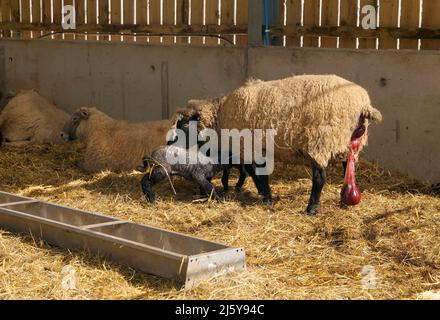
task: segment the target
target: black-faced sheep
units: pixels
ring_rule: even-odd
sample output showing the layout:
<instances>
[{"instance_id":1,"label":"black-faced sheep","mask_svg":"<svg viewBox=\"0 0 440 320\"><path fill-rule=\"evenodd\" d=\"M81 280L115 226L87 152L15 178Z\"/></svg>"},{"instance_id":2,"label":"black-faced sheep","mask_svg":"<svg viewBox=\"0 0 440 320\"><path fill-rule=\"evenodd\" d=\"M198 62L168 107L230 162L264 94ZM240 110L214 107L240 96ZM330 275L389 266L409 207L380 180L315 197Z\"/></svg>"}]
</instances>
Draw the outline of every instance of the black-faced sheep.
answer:
<instances>
[{"instance_id":1,"label":"black-faced sheep","mask_svg":"<svg viewBox=\"0 0 440 320\"><path fill-rule=\"evenodd\" d=\"M188 149L173 145L169 145L161 147L144 157L142 167L138 168L139 171L148 171L141 181L142 190L146 198L150 203L154 202L155 198L152 187L169 176L180 176L186 179L197 183L200 187L202 194L209 196L216 200L221 200L211 182L212 178L218 173L223 171L223 175L222 182L224 190L228 191L228 183L229 169L236 166L240 172L240 177L235 188L240 191L248 173L251 176L258 190L260 190L259 182L252 165L225 165L218 163L214 163L210 157L198 152L197 156L200 162L192 164L187 161L174 163L167 160L172 158L177 159L179 158L189 160L189 153Z\"/></svg>"},{"instance_id":2,"label":"black-faced sheep","mask_svg":"<svg viewBox=\"0 0 440 320\"><path fill-rule=\"evenodd\" d=\"M18 93L15 97L11 98L0 114L0 129L3 143L13 145L19 145L31 143L52 143L56 144L65 142L59 134L70 115L56 107L43 97L33 90L26 90Z\"/></svg>"},{"instance_id":3,"label":"black-faced sheep","mask_svg":"<svg viewBox=\"0 0 440 320\"><path fill-rule=\"evenodd\" d=\"M377 109L373 108L367 91L358 85L334 75L306 75L289 77L281 80L270 81L252 80L220 99L210 100L191 100L185 109L177 111L175 119L176 128L180 128L190 121L198 121L198 131L208 128L216 129L219 133L221 129L263 129L263 150L265 138L264 130L271 129L277 130L274 140L275 160L291 163L311 164L313 173L312 178L312 191L306 211L314 215L318 210L321 192L326 180L326 168L331 161L344 161L354 131L365 125L366 130L370 121L381 121L382 115ZM270 203L272 198L267 176L259 176L265 201ZM368 135L366 131L360 139L360 149L367 144Z\"/></svg>"},{"instance_id":4,"label":"black-faced sheep","mask_svg":"<svg viewBox=\"0 0 440 320\"><path fill-rule=\"evenodd\" d=\"M112 118L95 108L81 108L72 114L71 118L65 125L60 135L66 140L76 139L77 138L85 142L86 146L85 158L82 168L87 171L92 172L105 170L118 171L124 171L136 169L144 156L160 146L166 144L166 135L172 124L170 120L153 121L145 122L131 122L120 120L116 120Z\"/></svg>"}]
</instances>

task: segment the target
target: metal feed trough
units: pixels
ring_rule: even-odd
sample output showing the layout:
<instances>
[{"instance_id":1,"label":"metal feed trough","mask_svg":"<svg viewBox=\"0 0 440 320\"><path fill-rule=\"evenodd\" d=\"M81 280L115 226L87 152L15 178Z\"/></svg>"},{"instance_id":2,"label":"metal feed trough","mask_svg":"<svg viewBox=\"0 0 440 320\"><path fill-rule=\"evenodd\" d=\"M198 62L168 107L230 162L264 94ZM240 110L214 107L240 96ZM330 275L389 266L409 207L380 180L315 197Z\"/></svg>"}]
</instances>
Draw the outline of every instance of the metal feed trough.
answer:
<instances>
[{"instance_id":1,"label":"metal feed trough","mask_svg":"<svg viewBox=\"0 0 440 320\"><path fill-rule=\"evenodd\" d=\"M221 273L234 272L245 270L245 251L241 248L232 248L219 244L194 237L149 226L132 223L103 215L70 208L7 193L0 191L0 227L17 232L31 233L39 236L50 244L66 248L87 250L115 261L127 264L140 271L179 281L188 289L192 287L202 280Z\"/></svg>"}]
</instances>

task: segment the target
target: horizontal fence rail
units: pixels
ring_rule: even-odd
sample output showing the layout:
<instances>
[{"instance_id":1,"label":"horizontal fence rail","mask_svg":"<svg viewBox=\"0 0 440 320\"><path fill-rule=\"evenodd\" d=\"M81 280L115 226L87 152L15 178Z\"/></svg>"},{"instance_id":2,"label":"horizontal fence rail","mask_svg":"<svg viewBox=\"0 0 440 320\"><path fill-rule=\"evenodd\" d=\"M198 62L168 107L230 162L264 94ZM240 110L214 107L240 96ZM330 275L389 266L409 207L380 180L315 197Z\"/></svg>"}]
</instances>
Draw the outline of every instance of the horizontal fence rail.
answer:
<instances>
[{"instance_id":1,"label":"horizontal fence rail","mask_svg":"<svg viewBox=\"0 0 440 320\"><path fill-rule=\"evenodd\" d=\"M252 8L263 8L262 0L0 0L0 26L2 38L41 38L79 40L96 40L157 43L210 45L246 45L248 41L248 17L255 14ZM265 29L270 32L270 45L306 47L369 49L413 49L417 50L440 49L440 0L268 0L269 27L263 27L265 14L261 14L260 29L251 31L261 33L255 38L262 38L258 44L263 45ZM62 13L62 8L68 5L74 6L76 28L71 30L63 29L62 24L66 19Z\"/></svg>"}]
</instances>

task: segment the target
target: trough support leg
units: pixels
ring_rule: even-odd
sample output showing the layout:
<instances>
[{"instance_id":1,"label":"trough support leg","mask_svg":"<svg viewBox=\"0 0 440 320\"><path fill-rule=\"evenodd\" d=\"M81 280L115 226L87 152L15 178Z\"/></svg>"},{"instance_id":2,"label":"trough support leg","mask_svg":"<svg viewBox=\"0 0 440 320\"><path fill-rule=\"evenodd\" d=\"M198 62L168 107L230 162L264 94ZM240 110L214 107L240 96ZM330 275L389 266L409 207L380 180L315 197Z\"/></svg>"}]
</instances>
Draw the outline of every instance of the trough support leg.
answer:
<instances>
[{"instance_id":1,"label":"trough support leg","mask_svg":"<svg viewBox=\"0 0 440 320\"><path fill-rule=\"evenodd\" d=\"M312 189L310 199L308 205L306 209L306 212L313 215L317 213L318 211L320 201L321 193L326 181L326 172L325 168L322 168L315 165L313 165L312 170L313 170L312 185Z\"/></svg>"}]
</instances>

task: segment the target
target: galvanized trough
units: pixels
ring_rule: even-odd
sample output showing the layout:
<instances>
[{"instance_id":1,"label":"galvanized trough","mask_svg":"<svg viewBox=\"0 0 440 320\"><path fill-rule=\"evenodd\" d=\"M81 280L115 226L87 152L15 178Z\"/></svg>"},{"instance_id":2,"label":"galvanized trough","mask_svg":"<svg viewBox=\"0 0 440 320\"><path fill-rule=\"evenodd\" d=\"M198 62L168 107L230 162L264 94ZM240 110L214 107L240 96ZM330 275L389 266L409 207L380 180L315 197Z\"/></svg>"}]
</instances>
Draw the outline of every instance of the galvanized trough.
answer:
<instances>
[{"instance_id":1,"label":"galvanized trough","mask_svg":"<svg viewBox=\"0 0 440 320\"><path fill-rule=\"evenodd\" d=\"M132 223L107 216L66 207L8 193L0 192L0 227L16 232L27 233L39 236L50 244L65 248L86 250L117 262L129 265L134 268L147 273L179 281L188 289L203 280L222 273L235 272L246 270L244 248L233 248L198 238L149 226Z\"/></svg>"}]
</instances>

